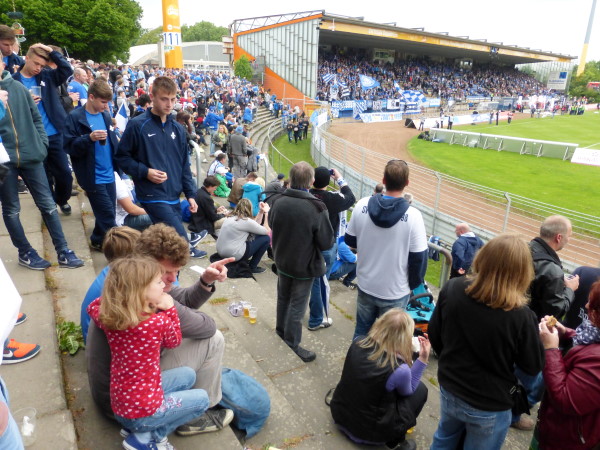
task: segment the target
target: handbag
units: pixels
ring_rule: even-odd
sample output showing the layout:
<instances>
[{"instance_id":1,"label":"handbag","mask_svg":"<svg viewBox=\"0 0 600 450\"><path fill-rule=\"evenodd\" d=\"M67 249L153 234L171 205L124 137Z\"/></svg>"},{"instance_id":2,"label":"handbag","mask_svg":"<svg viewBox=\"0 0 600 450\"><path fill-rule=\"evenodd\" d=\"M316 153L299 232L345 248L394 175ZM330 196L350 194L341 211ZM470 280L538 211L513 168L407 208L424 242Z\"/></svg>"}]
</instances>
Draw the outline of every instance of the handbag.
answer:
<instances>
[{"instance_id":1,"label":"handbag","mask_svg":"<svg viewBox=\"0 0 600 450\"><path fill-rule=\"evenodd\" d=\"M520 415L524 413L530 415L530 408L527 396L527 393L523 385L518 381L516 385L511 388L510 393L513 402L512 413L515 415Z\"/></svg>"}]
</instances>

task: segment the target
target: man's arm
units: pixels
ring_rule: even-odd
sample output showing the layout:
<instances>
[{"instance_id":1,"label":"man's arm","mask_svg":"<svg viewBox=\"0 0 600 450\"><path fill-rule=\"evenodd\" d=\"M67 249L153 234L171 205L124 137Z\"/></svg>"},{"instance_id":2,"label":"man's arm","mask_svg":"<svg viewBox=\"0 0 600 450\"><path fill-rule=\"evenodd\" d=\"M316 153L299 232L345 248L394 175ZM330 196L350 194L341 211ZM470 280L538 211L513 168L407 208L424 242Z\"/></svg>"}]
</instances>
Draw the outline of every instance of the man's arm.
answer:
<instances>
[{"instance_id":1,"label":"man's arm","mask_svg":"<svg viewBox=\"0 0 600 450\"><path fill-rule=\"evenodd\" d=\"M58 86L66 82L73 73L71 66L61 53L57 51L52 51L49 56L52 61L57 65L56 69L51 70L51 76L56 86Z\"/></svg>"},{"instance_id":2,"label":"man's arm","mask_svg":"<svg viewBox=\"0 0 600 450\"><path fill-rule=\"evenodd\" d=\"M333 246L335 237L329 218L327 210L326 209L319 214L319 223L316 230L315 235L315 243L318 249L322 251L329 249Z\"/></svg>"},{"instance_id":3,"label":"man's arm","mask_svg":"<svg viewBox=\"0 0 600 450\"><path fill-rule=\"evenodd\" d=\"M451 253L452 257L452 266L458 269L464 267L464 258L466 247L463 242L459 237L453 244Z\"/></svg>"},{"instance_id":4,"label":"man's arm","mask_svg":"<svg viewBox=\"0 0 600 450\"><path fill-rule=\"evenodd\" d=\"M47 150L49 145L49 141L43 123L39 110L33 99L25 87L25 86L19 83L14 83L20 88L26 91L26 96L28 103L31 115L35 126Z\"/></svg>"},{"instance_id":5,"label":"man's arm","mask_svg":"<svg viewBox=\"0 0 600 450\"><path fill-rule=\"evenodd\" d=\"M557 276L549 273L548 276L543 276L536 281L540 288L540 300L539 304L542 316L548 315L552 315L558 318L564 317L574 299L575 294L573 290L565 285L564 276Z\"/></svg>"},{"instance_id":6,"label":"man's arm","mask_svg":"<svg viewBox=\"0 0 600 450\"><path fill-rule=\"evenodd\" d=\"M88 151L92 148L93 142L91 139L90 134L80 135L73 114L69 114L67 117L64 132L64 149L71 157L78 158L84 157Z\"/></svg>"},{"instance_id":7,"label":"man's arm","mask_svg":"<svg viewBox=\"0 0 600 450\"><path fill-rule=\"evenodd\" d=\"M135 121L128 124L119 143L115 158L120 169L131 176L134 180L134 181L146 179L148 175L149 168L144 164L136 159L137 157L139 142L138 129L135 125Z\"/></svg>"}]
</instances>

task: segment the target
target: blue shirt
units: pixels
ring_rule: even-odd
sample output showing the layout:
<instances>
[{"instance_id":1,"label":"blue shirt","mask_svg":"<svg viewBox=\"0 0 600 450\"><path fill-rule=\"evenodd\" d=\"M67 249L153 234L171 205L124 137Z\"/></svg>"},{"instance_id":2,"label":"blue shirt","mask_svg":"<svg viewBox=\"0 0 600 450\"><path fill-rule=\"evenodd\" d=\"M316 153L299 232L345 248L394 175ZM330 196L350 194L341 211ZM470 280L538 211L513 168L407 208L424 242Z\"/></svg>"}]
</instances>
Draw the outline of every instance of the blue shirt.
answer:
<instances>
[{"instance_id":1,"label":"blue shirt","mask_svg":"<svg viewBox=\"0 0 600 450\"><path fill-rule=\"evenodd\" d=\"M114 182L114 173L112 161L112 150L110 140L107 135L107 139L105 145L101 145L99 141L95 141L95 184L106 184ZM106 130L106 126L102 113L92 114L86 110L86 117L92 131L97 130Z\"/></svg>"},{"instance_id":2,"label":"blue shirt","mask_svg":"<svg viewBox=\"0 0 600 450\"><path fill-rule=\"evenodd\" d=\"M43 124L47 135L50 136L58 134L58 131L50 121L45 110L42 100L37 104L39 112L42 118ZM21 73L21 79L23 84L29 89L33 87L39 86L35 78L33 77L30 78L26 77Z\"/></svg>"},{"instance_id":3,"label":"blue shirt","mask_svg":"<svg viewBox=\"0 0 600 450\"><path fill-rule=\"evenodd\" d=\"M67 91L68 90L69 93L79 93L80 97L79 101L78 106L83 106L84 102L81 101L88 98L88 96L87 91L84 86L80 83L74 80L69 83Z\"/></svg>"}]
</instances>

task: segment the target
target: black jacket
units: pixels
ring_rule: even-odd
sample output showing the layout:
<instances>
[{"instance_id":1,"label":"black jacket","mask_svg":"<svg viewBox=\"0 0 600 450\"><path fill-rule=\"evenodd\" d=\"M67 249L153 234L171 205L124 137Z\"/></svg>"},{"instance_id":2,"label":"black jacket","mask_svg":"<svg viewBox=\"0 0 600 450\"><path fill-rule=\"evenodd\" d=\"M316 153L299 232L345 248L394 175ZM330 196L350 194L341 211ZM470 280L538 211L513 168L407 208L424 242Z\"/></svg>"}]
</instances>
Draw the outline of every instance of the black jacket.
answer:
<instances>
[{"instance_id":1,"label":"black jacket","mask_svg":"<svg viewBox=\"0 0 600 450\"><path fill-rule=\"evenodd\" d=\"M416 425L416 416L405 400L407 397L400 396L395 389L390 392L386 388L386 382L393 371L390 366L378 367L377 362L369 359L372 349L361 348L355 340L350 346L345 360L341 379L335 390L331 403L331 411L334 421L346 429L354 436L360 439L372 442L389 442L403 437L407 430Z\"/></svg>"},{"instance_id":2,"label":"black jacket","mask_svg":"<svg viewBox=\"0 0 600 450\"><path fill-rule=\"evenodd\" d=\"M574 299L575 294L573 290L567 287L564 282L564 274L560 259L555 251L542 239L538 237L529 242L533 260L535 273L535 277L530 287L531 302L530 306L539 320L546 315L552 315L559 319L565 315Z\"/></svg>"},{"instance_id":3,"label":"black jacket","mask_svg":"<svg viewBox=\"0 0 600 450\"><path fill-rule=\"evenodd\" d=\"M10 74L14 74L15 70L15 66L19 66L19 68L22 68L25 63L24 59L18 55L17 56L14 52L12 54L8 56L8 61L5 68Z\"/></svg>"},{"instance_id":4,"label":"black jacket","mask_svg":"<svg viewBox=\"0 0 600 450\"><path fill-rule=\"evenodd\" d=\"M49 120L58 132L62 133L64 129L66 117L67 115L58 91L59 86L67 81L73 73L71 66L61 54L60 52L54 51L49 54L51 60L57 65L57 69L43 69L35 78L37 83L41 88L41 100ZM18 72L12 76L17 81L22 82L22 74Z\"/></svg>"},{"instance_id":5,"label":"black jacket","mask_svg":"<svg viewBox=\"0 0 600 450\"><path fill-rule=\"evenodd\" d=\"M314 197L321 199L327 208L331 225L335 235L339 235L340 213L349 209L356 201L356 199L352 191L348 185L346 185L341 188L339 193L325 190L311 189L310 192Z\"/></svg>"},{"instance_id":6,"label":"black jacket","mask_svg":"<svg viewBox=\"0 0 600 450\"><path fill-rule=\"evenodd\" d=\"M64 132L64 149L71 156L71 160L75 174L80 185L85 191L95 190L96 169L95 164L95 142L91 140L90 135L92 131L87 120L85 107L81 107L75 109L68 115ZM110 141L112 153L112 161L114 170L118 172L117 165L114 158L118 144L118 140L113 128L110 116L107 111L102 113Z\"/></svg>"},{"instance_id":7,"label":"black jacket","mask_svg":"<svg viewBox=\"0 0 600 450\"><path fill-rule=\"evenodd\" d=\"M273 232L272 245L275 262L279 271L285 275L301 279L314 278L325 274L326 268L321 252L332 247L334 243L334 235L324 203L316 198L308 192L295 189L288 189L282 193L274 195L272 199L272 205L269 215L269 225Z\"/></svg>"},{"instance_id":8,"label":"black jacket","mask_svg":"<svg viewBox=\"0 0 600 450\"><path fill-rule=\"evenodd\" d=\"M513 405L510 391L517 381L514 372L515 365L529 375L534 375L540 372L543 366L543 348L539 339L537 321L531 310L525 307L508 311L492 308L468 296L465 291L470 281L465 277L458 277L448 281L442 289L428 327L428 332L432 347L439 356L438 377L440 385L451 393L475 408L485 411L502 411L511 409Z\"/></svg>"},{"instance_id":9,"label":"black jacket","mask_svg":"<svg viewBox=\"0 0 600 450\"><path fill-rule=\"evenodd\" d=\"M198 233L205 229L211 234L215 232L214 223L225 216L217 213L215 204L213 198L203 185L197 192L195 199L198 206L197 212L192 214L191 222L188 227L190 231Z\"/></svg>"}]
</instances>

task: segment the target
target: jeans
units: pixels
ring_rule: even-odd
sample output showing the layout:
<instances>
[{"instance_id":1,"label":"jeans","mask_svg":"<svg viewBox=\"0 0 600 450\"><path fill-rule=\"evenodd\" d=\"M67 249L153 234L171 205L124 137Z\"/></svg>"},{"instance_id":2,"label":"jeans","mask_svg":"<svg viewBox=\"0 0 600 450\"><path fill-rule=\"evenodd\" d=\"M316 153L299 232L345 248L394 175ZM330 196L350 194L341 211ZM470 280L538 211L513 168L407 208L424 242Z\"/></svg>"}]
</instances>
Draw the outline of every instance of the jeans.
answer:
<instances>
[{"instance_id":1,"label":"jeans","mask_svg":"<svg viewBox=\"0 0 600 450\"><path fill-rule=\"evenodd\" d=\"M151 220L153 224L160 223L164 223L173 227L177 232L181 236L188 241L188 236L182 221L181 208L179 203L171 204L162 202L152 203L144 202L142 205Z\"/></svg>"},{"instance_id":2,"label":"jeans","mask_svg":"<svg viewBox=\"0 0 600 450\"><path fill-rule=\"evenodd\" d=\"M357 266L356 263L346 262L342 262L341 264L335 272L330 273L329 279L332 280L340 279L346 275L347 275L344 281L345 283L349 283L353 281L357 277L356 270Z\"/></svg>"},{"instance_id":3,"label":"jeans","mask_svg":"<svg viewBox=\"0 0 600 450\"><path fill-rule=\"evenodd\" d=\"M139 232L143 231L151 225L152 225L152 221L147 214L139 215L133 215L129 214L125 217L123 225L141 231Z\"/></svg>"},{"instance_id":4,"label":"jeans","mask_svg":"<svg viewBox=\"0 0 600 450\"><path fill-rule=\"evenodd\" d=\"M391 300L381 299L370 295L362 291L359 286L357 298L357 314L355 332L353 338L354 341L358 336L366 336L376 319L392 308L400 308L405 309L409 300L410 294L400 298Z\"/></svg>"},{"instance_id":5,"label":"jeans","mask_svg":"<svg viewBox=\"0 0 600 450\"><path fill-rule=\"evenodd\" d=\"M51 191L57 205L63 205L67 203L70 198L73 185L73 180L66 152L63 147L63 135L59 133L48 137L49 143L48 154L44 164Z\"/></svg>"},{"instance_id":6,"label":"jeans","mask_svg":"<svg viewBox=\"0 0 600 450\"><path fill-rule=\"evenodd\" d=\"M463 445L464 450L477 450L481 449L492 450L501 449L510 425L511 415L511 410L501 411L485 411L474 408L467 403L452 394L441 387L441 416L438 428L434 435L430 450L438 450L445 449L454 450L462 435L466 430L466 437Z\"/></svg>"},{"instance_id":7,"label":"jeans","mask_svg":"<svg viewBox=\"0 0 600 450\"><path fill-rule=\"evenodd\" d=\"M6 429L0 434L0 448L4 450L23 450L24 446L23 445L21 436L17 425L9 410L9 396L7 388L1 377L0 378L0 409L6 409L6 413L8 414L8 421Z\"/></svg>"},{"instance_id":8,"label":"jeans","mask_svg":"<svg viewBox=\"0 0 600 450\"><path fill-rule=\"evenodd\" d=\"M261 235L259 236L255 236L255 239L246 243L246 250L242 258L242 260L248 259L250 268L253 269L257 268L260 261L270 244L270 239L268 235Z\"/></svg>"},{"instance_id":9,"label":"jeans","mask_svg":"<svg viewBox=\"0 0 600 450\"><path fill-rule=\"evenodd\" d=\"M314 279L297 279L278 273L277 294L276 332L292 350L296 351L298 349L302 335L302 326L301 322L306 310L311 286Z\"/></svg>"},{"instance_id":10,"label":"jeans","mask_svg":"<svg viewBox=\"0 0 600 450\"><path fill-rule=\"evenodd\" d=\"M215 149L215 145L213 139L214 134L217 132L217 131L218 130L209 128L210 140L210 148L209 152L210 156L213 156L216 150Z\"/></svg>"},{"instance_id":11,"label":"jeans","mask_svg":"<svg viewBox=\"0 0 600 450\"><path fill-rule=\"evenodd\" d=\"M311 289L311 293L309 303L310 312L309 316L308 325L310 327L315 327L319 325L323 322L324 310L323 300L321 290L321 277L319 277L314 279ZM326 276L328 277L333 263L335 260L337 253L337 244L335 244L329 249L321 252L326 264Z\"/></svg>"},{"instance_id":12,"label":"jeans","mask_svg":"<svg viewBox=\"0 0 600 450\"><path fill-rule=\"evenodd\" d=\"M90 237L91 243L95 245L101 245L104 239L105 234L112 228L117 226L115 221L116 207L116 191L115 182L103 184L95 184L93 190L86 190L87 195L93 212L95 217L95 226Z\"/></svg>"},{"instance_id":13,"label":"jeans","mask_svg":"<svg viewBox=\"0 0 600 450\"><path fill-rule=\"evenodd\" d=\"M0 200L2 204L2 215L13 244L21 254L33 249L27 239L19 217L20 209L20 204L17 186L17 175L21 176L25 182L33 198L36 205L40 211L45 224L52 239L57 254L68 248L62 228L55 203L52 197L45 171L42 162L16 168L14 164L7 164L8 172L5 180L0 189Z\"/></svg>"},{"instance_id":14,"label":"jeans","mask_svg":"<svg viewBox=\"0 0 600 450\"><path fill-rule=\"evenodd\" d=\"M515 367L515 375L521 382L527 393L529 405L534 405L540 401L541 401L545 387L542 372L532 375L527 374L517 367ZM515 423L519 421L520 415L513 414L512 416L511 423Z\"/></svg>"},{"instance_id":15,"label":"jeans","mask_svg":"<svg viewBox=\"0 0 600 450\"><path fill-rule=\"evenodd\" d=\"M118 422L124 427L135 433L151 432L154 439L160 441L171 433L179 426L190 422L204 413L208 407L209 402L207 392L201 389L191 389L196 379L196 373L190 367L181 367L162 372L162 386L164 393L164 398L163 402L156 412L151 416L135 419L129 419L114 415Z\"/></svg>"}]
</instances>

